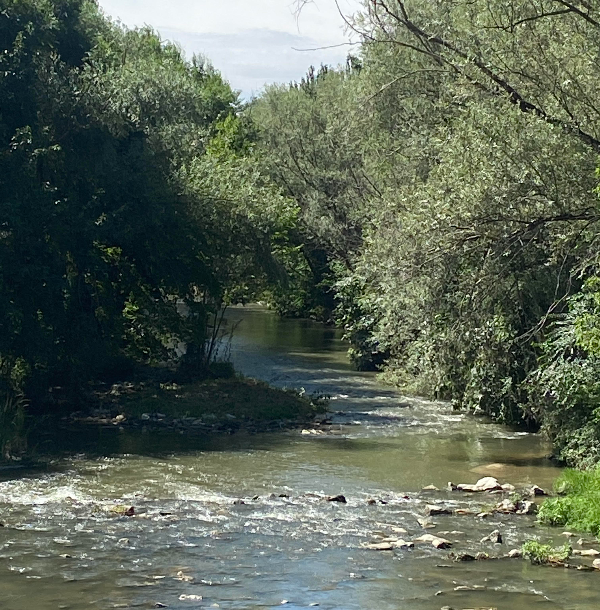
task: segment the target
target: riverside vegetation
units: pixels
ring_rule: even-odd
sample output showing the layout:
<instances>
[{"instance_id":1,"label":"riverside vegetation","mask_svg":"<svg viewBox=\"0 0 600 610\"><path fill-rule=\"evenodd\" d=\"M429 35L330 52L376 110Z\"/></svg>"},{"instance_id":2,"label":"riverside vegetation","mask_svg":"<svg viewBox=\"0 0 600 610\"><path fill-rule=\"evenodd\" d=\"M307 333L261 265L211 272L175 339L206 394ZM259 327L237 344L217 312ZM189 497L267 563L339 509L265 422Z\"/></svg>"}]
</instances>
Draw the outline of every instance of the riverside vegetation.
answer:
<instances>
[{"instance_id":1,"label":"riverside vegetation","mask_svg":"<svg viewBox=\"0 0 600 610\"><path fill-rule=\"evenodd\" d=\"M139 377L157 366L172 368L173 381L213 377L225 305L254 298L269 283L280 281L286 252L295 250L288 238L296 223L297 207L258 167L258 157L252 155L256 130L242 114L239 97L203 57L186 61L175 44L164 43L148 28L132 31L107 21L92 0L5 0L0 3L0 139L0 363L1 445L3 456L17 453L25 447L25 411L34 424L88 403L98 385ZM248 397L249 383L227 381L229 394ZM307 402L298 398L296 408L303 413ZM183 343L188 347L184 357L178 349Z\"/></svg>"},{"instance_id":2,"label":"riverside vegetation","mask_svg":"<svg viewBox=\"0 0 600 610\"><path fill-rule=\"evenodd\" d=\"M600 149L600 116L598 112L600 8L597 2L574 3L557 0L504 2L474 1L441 2L374 0L347 23L361 42L345 68L312 70L300 84L271 87L249 108L260 132L259 144L273 180L299 203L307 279L278 303L286 311L321 311L333 299L335 317L352 344L351 355L359 366L380 368L388 380L416 393L451 400L456 406L532 429L542 428L554 442L556 457L573 466L591 467L600 459L599 386L600 281L597 274L598 194L598 153ZM304 286L325 286L317 296Z\"/></svg>"},{"instance_id":3,"label":"riverside vegetation","mask_svg":"<svg viewBox=\"0 0 600 610\"><path fill-rule=\"evenodd\" d=\"M356 366L381 370L387 380L415 393L439 398L506 423L542 430L554 443L556 457L572 466L590 468L600 461L600 273L598 269L598 154L600 150L600 6L594 1L543 0L427 2L423 0L365 0L363 10L347 20L358 41L345 67L312 69L300 83L271 86L247 105L203 58L184 59L177 46L161 41L151 29L128 30L107 20L92 0L1 0L0 5L0 291L1 450L7 455L23 448L25 411L33 418L59 413L86 400L95 384L119 381L152 367L170 365L187 380L207 377L218 354L219 329L224 306L264 297L282 314L332 319L345 330ZM177 345L187 344L186 356L177 359Z\"/></svg>"}]
</instances>

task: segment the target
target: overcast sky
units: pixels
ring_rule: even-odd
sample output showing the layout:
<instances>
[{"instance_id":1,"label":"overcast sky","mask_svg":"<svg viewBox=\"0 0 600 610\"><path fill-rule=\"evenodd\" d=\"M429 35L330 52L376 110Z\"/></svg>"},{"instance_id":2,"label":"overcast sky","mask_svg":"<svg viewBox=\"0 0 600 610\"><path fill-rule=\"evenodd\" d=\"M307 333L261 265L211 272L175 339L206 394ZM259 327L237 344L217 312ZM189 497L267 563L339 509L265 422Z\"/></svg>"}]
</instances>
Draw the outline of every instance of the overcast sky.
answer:
<instances>
[{"instance_id":1,"label":"overcast sky","mask_svg":"<svg viewBox=\"0 0 600 610\"><path fill-rule=\"evenodd\" d=\"M309 49L340 44L348 41L348 35L344 33L344 23L339 14L334 0L317 0L304 8L298 19L294 13L294 0L98 0L106 14L130 27L149 25L156 29L164 39L178 41L189 57L196 52L206 55L236 90L241 90L243 97L247 98L261 90L266 83L287 82L300 79L311 64L318 66L322 63L337 65L344 62L347 54L353 48L348 46L302 52L294 49ZM360 0L337 0L344 13L353 13L360 5Z\"/></svg>"}]
</instances>

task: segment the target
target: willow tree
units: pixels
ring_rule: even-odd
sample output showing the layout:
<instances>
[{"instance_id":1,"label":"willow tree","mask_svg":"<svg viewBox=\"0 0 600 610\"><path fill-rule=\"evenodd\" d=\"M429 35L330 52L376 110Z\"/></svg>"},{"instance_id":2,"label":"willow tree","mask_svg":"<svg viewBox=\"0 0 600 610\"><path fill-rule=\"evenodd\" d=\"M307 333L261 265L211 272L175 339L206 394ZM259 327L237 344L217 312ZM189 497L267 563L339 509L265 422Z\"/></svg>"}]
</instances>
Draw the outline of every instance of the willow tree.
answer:
<instances>
[{"instance_id":1,"label":"willow tree","mask_svg":"<svg viewBox=\"0 0 600 610\"><path fill-rule=\"evenodd\" d=\"M360 41L360 74L353 82L353 113L361 115L360 128L352 133L352 145L374 189L363 194L359 224L360 246L351 253L350 265L337 265L338 316L360 343L355 349L363 355L376 351L386 356L389 377L422 393L454 399L456 404L484 411L506 421L526 422L536 427L544 415L531 401L529 375L538 368L539 345L546 337L553 317L568 309L569 296L579 289L586 274L594 274L596 226L600 217L594 187L600 136L598 109L599 24L597 3L523 0L509 3L469 0L448 2L365 0L362 11L345 19Z\"/></svg>"}]
</instances>

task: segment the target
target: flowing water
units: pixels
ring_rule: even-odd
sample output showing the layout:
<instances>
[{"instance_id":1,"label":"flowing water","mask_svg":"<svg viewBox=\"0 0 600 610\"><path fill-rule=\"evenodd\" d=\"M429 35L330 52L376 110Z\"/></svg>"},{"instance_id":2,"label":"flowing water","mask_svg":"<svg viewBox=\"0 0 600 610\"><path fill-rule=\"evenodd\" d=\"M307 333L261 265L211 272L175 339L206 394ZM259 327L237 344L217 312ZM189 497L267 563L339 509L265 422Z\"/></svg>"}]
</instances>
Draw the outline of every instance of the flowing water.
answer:
<instances>
[{"instance_id":1,"label":"flowing water","mask_svg":"<svg viewBox=\"0 0 600 610\"><path fill-rule=\"evenodd\" d=\"M268 608L385 609L495 608L507 610L554 609L598 609L600 574L532 566L520 559L506 559L456 563L444 552L424 543L412 549L378 552L363 548L362 544L406 528L405 540L424 534L416 519L429 501L477 510L499 497L475 497L453 492L419 492L430 483L444 489L448 481L470 483L487 474L518 486L550 486L558 472L545 457L550 448L537 436L514 431L452 412L448 405L404 398L389 388L379 385L372 374L351 371L338 332L309 321L279 319L257 307L232 310L230 319L239 321L231 353L238 370L276 385L329 395L333 424L329 434L317 435L293 431L254 435L190 438L175 435L104 431L91 438L71 439L71 456L55 460L45 472L5 472L0 489L0 609L5 610L141 608ZM472 516L435 516L436 530L454 543L453 551L486 551L493 557L518 546L529 536L560 539L559 533L536 527L533 517L508 515L479 518ZM495 528L503 533L504 545L478 542ZM325 501L324 496L345 494L346 504ZM114 510L135 505L136 515L130 518Z\"/></svg>"}]
</instances>

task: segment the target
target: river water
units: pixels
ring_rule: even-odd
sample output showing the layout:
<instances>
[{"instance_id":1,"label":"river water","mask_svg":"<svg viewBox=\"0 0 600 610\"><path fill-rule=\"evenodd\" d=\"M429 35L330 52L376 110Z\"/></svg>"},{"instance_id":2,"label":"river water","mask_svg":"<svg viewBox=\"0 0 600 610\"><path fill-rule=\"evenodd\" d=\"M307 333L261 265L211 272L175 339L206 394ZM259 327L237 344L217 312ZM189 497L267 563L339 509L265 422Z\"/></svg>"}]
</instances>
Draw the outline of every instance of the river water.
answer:
<instances>
[{"instance_id":1,"label":"river water","mask_svg":"<svg viewBox=\"0 0 600 610\"><path fill-rule=\"evenodd\" d=\"M97 437L72 439L72 455L54 460L46 471L5 472L0 487L0 608L4 610L90 609L167 607L176 609L217 607L229 609L296 608L412 610L464 608L597 610L600 574L532 566L517 558L458 563L449 560L448 553L423 543L413 549L376 552L362 545L405 528L407 541L424 533L416 520L431 501L476 510L498 500L447 492L420 492L429 483L444 489L448 481L472 483L487 474L520 487L532 483L548 488L559 472L545 457L550 448L536 435L525 434L452 412L446 404L409 399L378 383L373 375L350 370L338 331L305 320L281 320L259 307L231 310L230 320L238 323L230 354L238 370L277 385L330 396L333 425L329 434L316 435L293 431L255 435L240 434L191 439L175 435L104 431ZM560 533L537 527L533 517L512 515L481 518L470 516L436 516L434 533L452 540L454 551L487 552L492 558L519 546L527 537L561 540ZM478 542L495 528L503 533L504 545ZM345 494L347 504L327 502L323 496ZM121 516L119 509L135 505L134 517Z\"/></svg>"}]
</instances>

